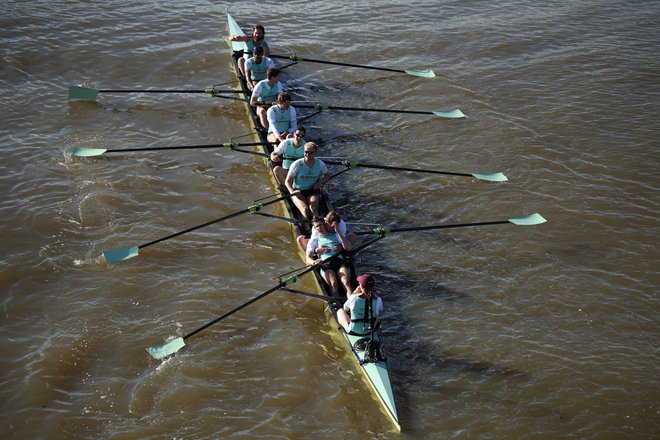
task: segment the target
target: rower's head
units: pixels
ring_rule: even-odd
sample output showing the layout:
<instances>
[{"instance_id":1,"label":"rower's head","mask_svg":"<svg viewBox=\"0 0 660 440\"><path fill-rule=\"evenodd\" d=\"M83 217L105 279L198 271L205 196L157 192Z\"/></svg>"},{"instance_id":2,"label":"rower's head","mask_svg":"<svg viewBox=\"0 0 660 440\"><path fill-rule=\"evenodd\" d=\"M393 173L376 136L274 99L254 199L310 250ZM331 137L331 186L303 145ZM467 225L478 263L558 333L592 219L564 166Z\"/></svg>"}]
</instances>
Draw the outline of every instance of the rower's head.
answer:
<instances>
[{"instance_id":1,"label":"rower's head","mask_svg":"<svg viewBox=\"0 0 660 440\"><path fill-rule=\"evenodd\" d=\"M268 68L267 71L267 79L269 82L273 82L273 83L277 81L279 76L281 72L281 70L277 68Z\"/></svg>"},{"instance_id":2,"label":"rower's head","mask_svg":"<svg viewBox=\"0 0 660 440\"><path fill-rule=\"evenodd\" d=\"M364 274L356 278L359 284L363 291L364 291L368 293L374 292L373 291L375 287L375 281L373 277L368 274Z\"/></svg>"},{"instance_id":3,"label":"rower's head","mask_svg":"<svg viewBox=\"0 0 660 440\"><path fill-rule=\"evenodd\" d=\"M292 99L290 94L286 92L283 92L278 95L277 100L279 107L285 110L288 109L291 103Z\"/></svg>"},{"instance_id":4,"label":"rower's head","mask_svg":"<svg viewBox=\"0 0 660 440\"><path fill-rule=\"evenodd\" d=\"M263 47L259 46L255 46L255 47L253 50L253 56L257 63L261 63L261 62L263 55L264 52Z\"/></svg>"},{"instance_id":5,"label":"rower's head","mask_svg":"<svg viewBox=\"0 0 660 440\"><path fill-rule=\"evenodd\" d=\"M332 225L340 221L340 217L338 213L335 211L330 211L326 214L325 219L326 223L330 226L334 226Z\"/></svg>"},{"instance_id":6,"label":"rower's head","mask_svg":"<svg viewBox=\"0 0 660 440\"><path fill-rule=\"evenodd\" d=\"M317 230L318 234L325 235L326 231L326 224L324 219L319 217L314 217L312 220L312 227Z\"/></svg>"},{"instance_id":7,"label":"rower's head","mask_svg":"<svg viewBox=\"0 0 660 440\"><path fill-rule=\"evenodd\" d=\"M264 25L257 24L253 26L252 31L252 36L254 41L262 41L265 36L265 30L263 26Z\"/></svg>"},{"instance_id":8,"label":"rower's head","mask_svg":"<svg viewBox=\"0 0 660 440\"><path fill-rule=\"evenodd\" d=\"M316 143L312 142L307 142L304 146L304 158L307 159L314 159L314 156L317 151L317 147Z\"/></svg>"},{"instance_id":9,"label":"rower's head","mask_svg":"<svg viewBox=\"0 0 660 440\"><path fill-rule=\"evenodd\" d=\"M304 139L306 134L306 128L302 126L298 126L294 133L294 140L296 141L296 145L305 140Z\"/></svg>"}]
</instances>

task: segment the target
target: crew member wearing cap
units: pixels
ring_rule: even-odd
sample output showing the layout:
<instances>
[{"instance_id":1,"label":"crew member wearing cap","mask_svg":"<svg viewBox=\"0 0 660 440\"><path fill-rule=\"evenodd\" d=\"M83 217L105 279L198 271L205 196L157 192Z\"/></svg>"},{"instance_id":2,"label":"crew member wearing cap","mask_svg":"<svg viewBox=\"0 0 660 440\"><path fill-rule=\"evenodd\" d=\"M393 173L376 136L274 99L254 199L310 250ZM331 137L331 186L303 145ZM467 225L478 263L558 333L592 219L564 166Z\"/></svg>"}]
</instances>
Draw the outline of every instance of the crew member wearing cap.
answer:
<instances>
[{"instance_id":1,"label":"crew member wearing cap","mask_svg":"<svg viewBox=\"0 0 660 440\"><path fill-rule=\"evenodd\" d=\"M263 55L267 57L269 54L269 48L265 38L265 29L262 25L258 24L253 26L251 35L233 35L229 37L228 41L245 42L244 54L243 57L238 59L238 66L241 74L245 77L245 63L251 55L256 47L263 47Z\"/></svg>"},{"instance_id":2,"label":"crew member wearing cap","mask_svg":"<svg viewBox=\"0 0 660 440\"><path fill-rule=\"evenodd\" d=\"M253 52L253 56L247 59L244 66L246 79L248 86L252 90L259 81L266 79L267 75L267 69L276 67L273 60L263 55L265 50L260 46L256 46Z\"/></svg>"},{"instance_id":3,"label":"crew member wearing cap","mask_svg":"<svg viewBox=\"0 0 660 440\"><path fill-rule=\"evenodd\" d=\"M383 309L383 304L382 299L375 293L375 280L371 275L365 274L357 277L359 285L352 294L350 294L342 309L337 310L337 315L338 321L347 333L358 335L363 335L368 334L371 330L371 324L375 326ZM367 316L367 302L370 302L370 316Z\"/></svg>"}]
</instances>

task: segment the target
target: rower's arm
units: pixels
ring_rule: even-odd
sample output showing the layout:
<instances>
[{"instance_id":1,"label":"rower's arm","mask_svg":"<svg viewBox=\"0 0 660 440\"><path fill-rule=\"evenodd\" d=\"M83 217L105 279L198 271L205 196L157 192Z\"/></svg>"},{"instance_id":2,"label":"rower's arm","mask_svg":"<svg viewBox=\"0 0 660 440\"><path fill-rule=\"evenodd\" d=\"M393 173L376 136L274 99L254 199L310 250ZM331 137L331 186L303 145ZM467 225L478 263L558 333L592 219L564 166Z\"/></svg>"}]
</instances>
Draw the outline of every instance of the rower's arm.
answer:
<instances>
[{"instance_id":1,"label":"rower's arm","mask_svg":"<svg viewBox=\"0 0 660 440\"><path fill-rule=\"evenodd\" d=\"M293 166L289 167L289 172L285 180L285 185L290 193L292 194L296 191L293 187L294 177L291 173Z\"/></svg>"},{"instance_id":2,"label":"rower's arm","mask_svg":"<svg viewBox=\"0 0 660 440\"><path fill-rule=\"evenodd\" d=\"M246 35L231 35L228 40L230 41L243 42L247 41L249 37Z\"/></svg>"},{"instance_id":3,"label":"rower's arm","mask_svg":"<svg viewBox=\"0 0 660 440\"><path fill-rule=\"evenodd\" d=\"M352 249L352 243L347 239L344 236L341 232L337 222L337 226L335 230L335 231L345 251L350 252Z\"/></svg>"}]
</instances>

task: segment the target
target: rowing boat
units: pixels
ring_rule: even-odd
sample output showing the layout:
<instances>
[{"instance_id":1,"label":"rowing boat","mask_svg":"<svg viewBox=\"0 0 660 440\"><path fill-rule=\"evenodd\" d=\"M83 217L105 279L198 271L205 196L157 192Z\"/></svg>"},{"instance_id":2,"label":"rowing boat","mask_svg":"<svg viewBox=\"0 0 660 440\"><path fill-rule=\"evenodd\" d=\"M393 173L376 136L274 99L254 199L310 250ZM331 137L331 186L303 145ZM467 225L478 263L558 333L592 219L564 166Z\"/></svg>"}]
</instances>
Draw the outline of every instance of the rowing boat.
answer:
<instances>
[{"instance_id":1,"label":"rowing boat","mask_svg":"<svg viewBox=\"0 0 660 440\"><path fill-rule=\"evenodd\" d=\"M374 392L384 411L393 423L396 429L400 431L400 426L392 388L389 376L387 362L382 344L382 336L379 329L372 329L373 334L368 337L347 334L339 324L337 316L338 304L328 301L324 310L331 326L337 330L366 382ZM232 53L232 63L237 76L244 99L249 100L251 93L244 78L240 77L237 63L239 58L243 56L245 44L241 42L230 42ZM261 148L264 154L270 155L272 150L267 141L265 131L259 130L258 118L254 108L247 103L248 114L260 140L264 144ZM301 220L301 215L289 197L281 202L290 218ZM315 270L314 274L319 290L327 297L331 297L331 291L322 278L319 270ZM310 231L309 223L297 223L292 225L293 236L309 235ZM230 35L246 35L231 16L227 14L228 26ZM328 197L324 194L321 198L320 207L321 212L327 212L333 209ZM270 170L270 179L274 188L279 188L272 172L273 164L264 157L264 161ZM367 339L378 341L378 344L371 344L371 350L364 344ZM351 273L354 286L356 273L355 268L351 262Z\"/></svg>"}]
</instances>

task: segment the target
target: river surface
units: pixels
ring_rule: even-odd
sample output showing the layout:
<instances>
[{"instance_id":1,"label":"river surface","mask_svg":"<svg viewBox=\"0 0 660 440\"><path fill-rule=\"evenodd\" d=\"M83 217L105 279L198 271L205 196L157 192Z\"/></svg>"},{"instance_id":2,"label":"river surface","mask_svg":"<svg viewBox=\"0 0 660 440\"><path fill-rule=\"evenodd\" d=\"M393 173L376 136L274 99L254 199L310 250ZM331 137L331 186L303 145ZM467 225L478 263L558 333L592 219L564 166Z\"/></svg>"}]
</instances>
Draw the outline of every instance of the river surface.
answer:
<instances>
[{"instance_id":1,"label":"river surface","mask_svg":"<svg viewBox=\"0 0 660 440\"><path fill-rule=\"evenodd\" d=\"M659 220L660 3L645 1L538 1L281 2L209 1L4 1L0 20L1 188L1 291L0 422L4 439L204 439L208 438L331 439L653 439L660 430ZM504 220L539 212L549 221L537 226L500 225L393 234L363 250L356 262L361 271L375 274L386 307L384 331L402 432L395 432L314 299L278 291L190 339L177 355L164 362L153 360L144 348L185 334L277 284L279 276L302 266L288 222L247 214L144 249L137 258L109 266L100 256L103 249L141 244L239 210L274 192L260 158L222 149L153 151L88 158L71 157L74 146L115 149L253 141L243 103L196 94L100 94L96 102L67 102L67 87L201 89L216 84L233 88L225 14L228 9L244 29L262 22L274 53L398 68L434 69L436 79L302 62L285 70L282 80L297 98L338 106L434 111L460 108L469 118L460 120L405 114L328 111L304 121L312 138L324 141L320 156L463 173L504 172L509 182L491 183L460 177L354 168L328 185L333 202L354 231L373 225L400 227ZM302 277L298 289L315 287Z\"/></svg>"}]
</instances>

